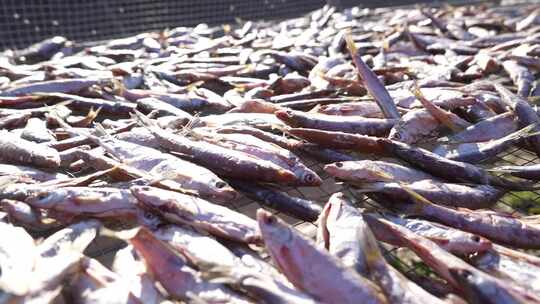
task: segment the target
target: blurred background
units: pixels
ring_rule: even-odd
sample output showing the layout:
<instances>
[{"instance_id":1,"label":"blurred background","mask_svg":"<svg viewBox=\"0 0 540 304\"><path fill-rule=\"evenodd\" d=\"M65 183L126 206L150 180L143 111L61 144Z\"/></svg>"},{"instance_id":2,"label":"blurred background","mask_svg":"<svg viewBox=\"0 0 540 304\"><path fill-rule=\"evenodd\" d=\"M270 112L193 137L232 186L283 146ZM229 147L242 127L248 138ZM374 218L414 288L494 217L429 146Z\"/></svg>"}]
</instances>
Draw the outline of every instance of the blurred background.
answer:
<instances>
[{"instance_id":1,"label":"blurred background","mask_svg":"<svg viewBox=\"0 0 540 304\"><path fill-rule=\"evenodd\" d=\"M400 5L410 5L416 3L439 5L445 1L409 0L388 0L382 1L364 0L171 0L62 0L1 0L0 5L0 50L8 48L22 48L34 43L59 34L73 41L97 41L125 36L143 32L181 26L194 26L200 23L206 23L210 25L217 25L236 22L240 20L269 20L296 17L319 8L328 3L339 8L343 8L355 6L370 7ZM452 0L447 2L454 4L466 4L479 1Z\"/></svg>"}]
</instances>

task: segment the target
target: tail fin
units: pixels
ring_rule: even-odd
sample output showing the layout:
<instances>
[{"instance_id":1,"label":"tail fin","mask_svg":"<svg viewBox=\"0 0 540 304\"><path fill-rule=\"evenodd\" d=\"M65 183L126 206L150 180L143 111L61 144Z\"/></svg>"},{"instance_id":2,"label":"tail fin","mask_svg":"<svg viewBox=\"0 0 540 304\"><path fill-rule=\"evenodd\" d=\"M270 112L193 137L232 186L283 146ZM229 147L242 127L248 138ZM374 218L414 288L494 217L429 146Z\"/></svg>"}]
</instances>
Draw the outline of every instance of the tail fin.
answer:
<instances>
[{"instance_id":1,"label":"tail fin","mask_svg":"<svg viewBox=\"0 0 540 304\"><path fill-rule=\"evenodd\" d=\"M421 91L417 83L415 81L411 91L429 113L442 124L449 128L453 131L460 131L467 127L471 125L471 124L454 114L443 109L436 105L431 101L426 98Z\"/></svg>"}]
</instances>

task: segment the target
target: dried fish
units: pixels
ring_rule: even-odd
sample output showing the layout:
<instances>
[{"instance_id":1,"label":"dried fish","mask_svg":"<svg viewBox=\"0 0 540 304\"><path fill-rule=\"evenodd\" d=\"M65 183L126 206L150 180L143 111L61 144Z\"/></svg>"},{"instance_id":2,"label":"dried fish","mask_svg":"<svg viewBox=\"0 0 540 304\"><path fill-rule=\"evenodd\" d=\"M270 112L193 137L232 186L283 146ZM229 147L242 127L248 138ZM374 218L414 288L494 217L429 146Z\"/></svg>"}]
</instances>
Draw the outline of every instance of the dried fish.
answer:
<instances>
[{"instance_id":1,"label":"dried fish","mask_svg":"<svg viewBox=\"0 0 540 304\"><path fill-rule=\"evenodd\" d=\"M328 254L317 249L315 244L301 236L276 217L265 211L258 209L257 218L265 245L273 259L279 268L296 287L310 294L317 300L330 303L355 303L359 301L363 303L386 303L387 301L375 285L352 271L345 268ZM317 276L323 270L325 276Z\"/></svg>"}]
</instances>

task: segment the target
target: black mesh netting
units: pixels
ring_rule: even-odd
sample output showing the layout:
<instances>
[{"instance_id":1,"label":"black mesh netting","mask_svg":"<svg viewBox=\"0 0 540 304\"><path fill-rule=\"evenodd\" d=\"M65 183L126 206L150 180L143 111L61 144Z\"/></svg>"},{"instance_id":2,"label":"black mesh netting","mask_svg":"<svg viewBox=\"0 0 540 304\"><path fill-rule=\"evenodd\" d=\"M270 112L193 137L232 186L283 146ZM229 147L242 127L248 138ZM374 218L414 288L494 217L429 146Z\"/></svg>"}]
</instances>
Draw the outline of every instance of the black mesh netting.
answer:
<instances>
[{"instance_id":1,"label":"black mesh netting","mask_svg":"<svg viewBox=\"0 0 540 304\"><path fill-rule=\"evenodd\" d=\"M1 0L0 5L0 49L13 48L22 48L34 43L59 34L75 41L98 41L152 30L156 30L180 26L193 26L200 23L207 23L213 25L235 22L239 18L245 20L278 19L303 15L328 3L341 7L348 7L356 5L369 6L403 5L418 2L440 2L425 0L393 0L383 1L361 0L172 0L95 0L91 1L79 0Z\"/></svg>"}]
</instances>

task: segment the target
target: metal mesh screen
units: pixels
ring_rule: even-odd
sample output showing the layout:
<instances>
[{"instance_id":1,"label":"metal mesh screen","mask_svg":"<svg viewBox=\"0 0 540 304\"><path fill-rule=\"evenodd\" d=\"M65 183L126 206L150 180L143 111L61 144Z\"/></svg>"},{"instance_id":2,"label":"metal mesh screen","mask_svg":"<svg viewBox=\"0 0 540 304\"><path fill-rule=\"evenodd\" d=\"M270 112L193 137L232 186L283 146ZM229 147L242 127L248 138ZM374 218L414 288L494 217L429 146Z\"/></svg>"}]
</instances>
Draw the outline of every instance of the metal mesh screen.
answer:
<instances>
[{"instance_id":1,"label":"metal mesh screen","mask_svg":"<svg viewBox=\"0 0 540 304\"><path fill-rule=\"evenodd\" d=\"M238 18L245 20L278 19L299 16L319 8L327 3L341 8L358 5L368 7L411 4L416 3L438 3L442 1L420 0L391 0L387 1L353 0L178 0L95 0L91 1L75 0L66 1L60 0L35 0L29 1L3 0L0 4L0 50L8 48L18 49L48 38L59 35L78 42L97 41L150 31L181 26L194 26L200 23L206 23L210 25L217 25L236 22ZM455 0L449 2L460 3L473 1Z\"/></svg>"},{"instance_id":2,"label":"metal mesh screen","mask_svg":"<svg viewBox=\"0 0 540 304\"><path fill-rule=\"evenodd\" d=\"M108 1L104 0L88 1L35 0L27 1L3 0L0 6L0 48L20 48L55 35L62 35L77 41L93 41L129 35L151 30L157 30L179 26L193 26L201 22L216 24L235 22L235 18L248 19L268 19L298 16L324 5L326 1L313 0L217 1L204 0L194 1L162 1L139 0ZM332 193L345 190L343 185L337 183L322 170L322 164L304 156L304 163L320 175L325 182L319 187L285 188L290 195L315 201L323 205ZM512 192L503 197L493 209L518 214L540 214L540 193L536 192ZM524 165L540 163L540 159L529 151L515 147L506 151L499 156L496 165ZM90 256L97 257L107 265L123 243L109 238L100 238L87 250ZM414 272L423 267L420 263L413 263L403 259L399 249L388 248L387 256L407 272ZM313 223L302 221L280 213L280 217L308 236L314 235L317 226ZM244 197L233 204L232 208L254 218L256 210L262 206ZM345 0L332 3L343 6L355 5L362 1ZM390 1L384 4L406 4L414 1ZM365 199L358 203L364 207L372 203Z\"/></svg>"},{"instance_id":3,"label":"metal mesh screen","mask_svg":"<svg viewBox=\"0 0 540 304\"><path fill-rule=\"evenodd\" d=\"M7 48L20 48L55 35L62 35L70 39L78 41L95 41L138 33L146 31L157 30L179 26L193 26L203 22L211 24L221 24L235 22L236 18L247 19L270 19L297 16L318 8L325 4L326 0L263 0L259 1L225 0L174 1L164 0L97 0L91 1L73 0L69 1L57 0L38 0L28 1L4 0L0 5L0 49Z\"/></svg>"}]
</instances>

